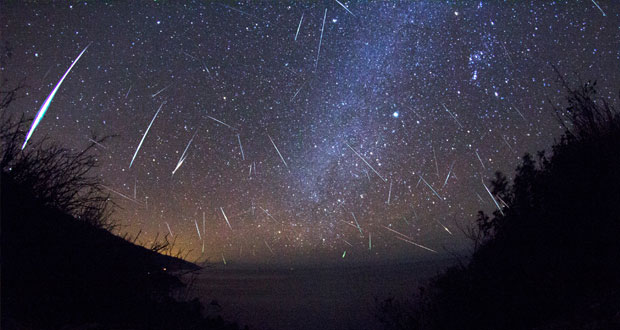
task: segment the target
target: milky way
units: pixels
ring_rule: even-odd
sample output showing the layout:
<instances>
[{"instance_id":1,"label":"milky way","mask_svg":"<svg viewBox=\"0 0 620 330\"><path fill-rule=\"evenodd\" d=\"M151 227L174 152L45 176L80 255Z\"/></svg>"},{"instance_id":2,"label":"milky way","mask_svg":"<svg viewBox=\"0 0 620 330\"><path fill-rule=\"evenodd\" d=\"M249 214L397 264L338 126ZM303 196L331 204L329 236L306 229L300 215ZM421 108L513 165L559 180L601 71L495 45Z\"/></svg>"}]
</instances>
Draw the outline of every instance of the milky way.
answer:
<instances>
[{"instance_id":1,"label":"milky way","mask_svg":"<svg viewBox=\"0 0 620 330\"><path fill-rule=\"evenodd\" d=\"M496 203L485 187L497 169L511 174L521 154L549 147L562 132L551 105L562 106L565 93L558 81L553 65L569 80L598 79L600 96L614 101L620 80L620 4L607 1L549 1L471 2L431 1L366 3L329 1L294 3L224 2L158 3L133 1L129 3L71 2L54 4L11 2L4 4L1 16L4 65L1 73L9 85L24 81L29 87L8 111L34 116L79 51L90 45L61 87L31 139L49 137L72 149L83 149L94 135L119 135L101 146L98 173L107 187L130 198L111 194L120 207L114 216L122 225L117 232L142 233L138 241L147 246L157 233L174 235L190 260L254 262L320 262L375 261L431 256L467 247L460 229L472 222L478 210L495 211ZM149 124L161 105L157 118Z\"/></svg>"}]
</instances>

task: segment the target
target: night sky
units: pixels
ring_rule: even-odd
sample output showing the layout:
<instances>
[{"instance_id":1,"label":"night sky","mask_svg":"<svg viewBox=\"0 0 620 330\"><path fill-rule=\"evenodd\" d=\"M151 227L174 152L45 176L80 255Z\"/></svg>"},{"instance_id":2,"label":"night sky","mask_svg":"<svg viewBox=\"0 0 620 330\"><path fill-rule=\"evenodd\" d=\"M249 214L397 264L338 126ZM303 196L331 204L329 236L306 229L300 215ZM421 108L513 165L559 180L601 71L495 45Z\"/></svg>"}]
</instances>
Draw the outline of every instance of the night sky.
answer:
<instances>
[{"instance_id":1,"label":"night sky","mask_svg":"<svg viewBox=\"0 0 620 330\"><path fill-rule=\"evenodd\" d=\"M172 233L191 261L282 263L376 262L433 256L464 249L468 244L459 229L474 220L478 210L494 211L495 203L485 188L496 170L512 173L522 154L548 147L563 133L550 104L563 105L565 95L552 68L553 64L572 82L597 78L600 96L615 101L620 83L620 4L616 1L427 1L364 3L331 0L312 2L141 2L5 1L0 12L1 40L11 51L0 73L11 85L23 81L29 86L9 111L33 117L80 52L89 46L65 79L31 139L47 137L78 151L88 146L90 136L119 135L99 146L100 176L119 207L114 216L122 225L116 232L142 233L138 241L146 245L158 234ZM153 123L137 153L136 149L153 119Z\"/></svg>"}]
</instances>

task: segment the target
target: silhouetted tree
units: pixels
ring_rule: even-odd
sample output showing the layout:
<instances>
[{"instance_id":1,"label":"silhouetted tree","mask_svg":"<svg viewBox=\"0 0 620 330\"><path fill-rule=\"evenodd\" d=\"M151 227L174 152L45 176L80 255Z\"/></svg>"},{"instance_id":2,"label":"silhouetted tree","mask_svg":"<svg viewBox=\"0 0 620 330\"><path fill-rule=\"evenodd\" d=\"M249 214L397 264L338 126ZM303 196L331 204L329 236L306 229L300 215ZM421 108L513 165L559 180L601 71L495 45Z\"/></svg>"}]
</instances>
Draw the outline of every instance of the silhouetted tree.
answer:
<instances>
[{"instance_id":1,"label":"silhouetted tree","mask_svg":"<svg viewBox=\"0 0 620 330\"><path fill-rule=\"evenodd\" d=\"M384 314L390 315L389 328L442 329L529 329L534 328L557 329L599 329L620 328L620 189L620 116L617 110L605 100L596 97L595 83L587 82L578 88L572 89L562 80L568 94L568 106L563 110L555 109L557 117L565 128L565 133L552 148L552 153L538 152L536 161L529 153L524 155L511 183L504 174L496 173L491 183L491 191L503 211L497 210L490 216L480 210L474 225L466 233L474 242L474 252L468 266L451 268L442 275L432 280L424 294L416 296L418 303L411 312L402 312L404 307L394 302L383 304Z\"/></svg>"}]
</instances>

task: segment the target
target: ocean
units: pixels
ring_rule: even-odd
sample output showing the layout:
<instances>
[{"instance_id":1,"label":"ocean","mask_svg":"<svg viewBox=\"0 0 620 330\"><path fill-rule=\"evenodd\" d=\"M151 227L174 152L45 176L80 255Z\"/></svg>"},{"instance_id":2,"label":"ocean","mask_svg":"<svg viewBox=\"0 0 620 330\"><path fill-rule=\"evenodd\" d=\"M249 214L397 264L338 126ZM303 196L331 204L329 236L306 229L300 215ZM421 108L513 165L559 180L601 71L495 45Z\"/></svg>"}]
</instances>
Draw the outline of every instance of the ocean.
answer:
<instances>
[{"instance_id":1,"label":"ocean","mask_svg":"<svg viewBox=\"0 0 620 330\"><path fill-rule=\"evenodd\" d=\"M236 321L242 326L247 325L252 329L278 330L291 329L301 330L320 329L380 329L381 325L376 316L377 306L375 299L382 301L391 297L402 299L412 296L425 281L453 263L454 260L440 259L438 260L380 265L291 268L286 269L280 268L259 269L251 267L234 268L221 265L204 268L195 279L193 290L205 305L212 309L217 309L226 320ZM215 300L217 305L211 304Z\"/></svg>"}]
</instances>

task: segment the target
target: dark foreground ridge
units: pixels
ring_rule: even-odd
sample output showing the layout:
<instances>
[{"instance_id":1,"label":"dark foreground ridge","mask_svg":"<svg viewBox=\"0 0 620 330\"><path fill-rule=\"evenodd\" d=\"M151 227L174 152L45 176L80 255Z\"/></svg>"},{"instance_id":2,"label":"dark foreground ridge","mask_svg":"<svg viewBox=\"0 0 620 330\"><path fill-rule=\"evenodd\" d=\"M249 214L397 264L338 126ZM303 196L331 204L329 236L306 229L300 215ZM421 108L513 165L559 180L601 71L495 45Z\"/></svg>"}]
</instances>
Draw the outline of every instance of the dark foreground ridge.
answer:
<instances>
[{"instance_id":1,"label":"dark foreground ridge","mask_svg":"<svg viewBox=\"0 0 620 330\"><path fill-rule=\"evenodd\" d=\"M11 178L3 173L1 190L2 294L2 329L18 329L24 327L39 329L51 329L55 328L76 329L88 325L90 329L236 329L219 319L205 319L201 314L202 307L198 301L177 301L174 297L174 292L183 292L185 285L175 276L174 272L197 270L198 266L180 259L159 254L143 247L131 243L102 229L42 205L29 194L28 190L16 185Z\"/></svg>"},{"instance_id":2,"label":"dark foreground ridge","mask_svg":"<svg viewBox=\"0 0 620 330\"><path fill-rule=\"evenodd\" d=\"M381 303L379 317L391 329L620 329L620 114L604 100L596 98L595 84L586 83L576 90L568 88L568 108L555 112L566 130L561 140L554 145L551 156L539 151L537 159L525 154L512 182L498 171L491 185L498 207L492 216L480 212L475 226L463 231L474 241L474 253L469 263L452 268L436 278L416 295L413 302L390 300Z\"/></svg>"},{"instance_id":3,"label":"dark foreground ridge","mask_svg":"<svg viewBox=\"0 0 620 330\"><path fill-rule=\"evenodd\" d=\"M179 276L201 269L196 264L158 253L165 245L154 245L150 250L111 234L109 195L102 193L100 181L89 171L96 166L96 158L88 150L75 152L42 141L34 144L24 151L19 148L19 141L23 141L23 118L16 123L3 115L4 101L0 106L1 178L0 196L1 242L1 329L237 329L236 325L224 321L219 317L206 317L199 299L188 300L190 290Z\"/></svg>"}]
</instances>

